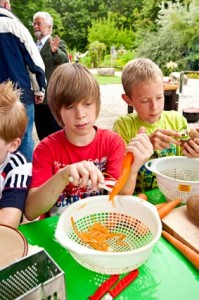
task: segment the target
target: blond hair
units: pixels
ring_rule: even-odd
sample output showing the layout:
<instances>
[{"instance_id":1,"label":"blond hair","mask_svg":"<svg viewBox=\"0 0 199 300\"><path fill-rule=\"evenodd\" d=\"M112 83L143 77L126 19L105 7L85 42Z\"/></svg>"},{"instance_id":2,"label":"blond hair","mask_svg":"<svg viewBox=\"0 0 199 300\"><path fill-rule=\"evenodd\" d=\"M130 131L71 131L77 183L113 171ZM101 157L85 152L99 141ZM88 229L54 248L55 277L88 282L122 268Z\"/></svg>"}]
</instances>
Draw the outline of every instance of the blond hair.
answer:
<instances>
[{"instance_id":1,"label":"blond hair","mask_svg":"<svg viewBox=\"0 0 199 300\"><path fill-rule=\"evenodd\" d=\"M121 77L124 90L127 96L130 97L132 96L133 88L135 86L141 83L144 83L149 84L155 82L159 79L163 79L163 75L161 70L158 65L153 62L152 60L145 58L138 58L128 62L125 66L122 72L122 77Z\"/></svg>"},{"instance_id":2,"label":"blond hair","mask_svg":"<svg viewBox=\"0 0 199 300\"><path fill-rule=\"evenodd\" d=\"M0 138L7 142L8 143L12 141L17 138L22 138L25 132L28 120L26 112L24 105L20 102L20 90L15 87L11 81L7 81L7 82L0 84Z\"/></svg>"},{"instance_id":3,"label":"blond hair","mask_svg":"<svg viewBox=\"0 0 199 300\"><path fill-rule=\"evenodd\" d=\"M53 115L58 123L62 126L64 126L61 116L61 107L68 107L75 103L79 103L83 100L90 100L96 103L96 119L99 114L100 106L100 91L99 86L93 75L89 71L86 67L78 63L66 63L57 67L54 71L50 79L47 91L47 97L49 106Z\"/></svg>"}]
</instances>

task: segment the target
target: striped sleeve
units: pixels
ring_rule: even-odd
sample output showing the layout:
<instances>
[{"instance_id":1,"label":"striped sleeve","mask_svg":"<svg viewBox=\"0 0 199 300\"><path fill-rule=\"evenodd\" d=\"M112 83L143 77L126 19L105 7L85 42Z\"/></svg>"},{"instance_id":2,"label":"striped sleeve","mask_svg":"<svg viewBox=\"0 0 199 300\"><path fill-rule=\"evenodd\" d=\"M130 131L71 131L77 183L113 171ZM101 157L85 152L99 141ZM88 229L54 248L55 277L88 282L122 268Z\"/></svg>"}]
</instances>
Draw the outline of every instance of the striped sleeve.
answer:
<instances>
[{"instance_id":1,"label":"striped sleeve","mask_svg":"<svg viewBox=\"0 0 199 300\"><path fill-rule=\"evenodd\" d=\"M3 179L3 187L0 202L0 208L7 207L13 207L18 208L23 211L24 210L25 202L27 195L28 188L30 184L31 177L32 171L32 163L27 162L25 157L19 151L10 155L10 159L8 163L5 167L1 175Z\"/></svg>"}]
</instances>

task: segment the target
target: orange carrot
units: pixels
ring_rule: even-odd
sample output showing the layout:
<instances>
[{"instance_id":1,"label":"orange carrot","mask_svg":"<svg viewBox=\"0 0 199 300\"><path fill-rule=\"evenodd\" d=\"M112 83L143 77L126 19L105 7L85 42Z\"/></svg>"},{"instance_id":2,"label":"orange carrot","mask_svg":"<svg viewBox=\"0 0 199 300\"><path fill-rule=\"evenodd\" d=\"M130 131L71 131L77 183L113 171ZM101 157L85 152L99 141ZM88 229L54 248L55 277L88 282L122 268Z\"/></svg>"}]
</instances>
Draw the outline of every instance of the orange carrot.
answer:
<instances>
[{"instance_id":1,"label":"orange carrot","mask_svg":"<svg viewBox=\"0 0 199 300\"><path fill-rule=\"evenodd\" d=\"M177 249L194 265L198 270L199 268L199 253L198 253L177 239L167 232L163 230L162 232L162 236L166 239Z\"/></svg>"},{"instance_id":2,"label":"orange carrot","mask_svg":"<svg viewBox=\"0 0 199 300\"><path fill-rule=\"evenodd\" d=\"M158 213L161 220L168 214L170 213L172 209L173 209L178 205L181 203L181 199L177 199L170 201L165 204L165 205L158 209Z\"/></svg>"},{"instance_id":3,"label":"orange carrot","mask_svg":"<svg viewBox=\"0 0 199 300\"><path fill-rule=\"evenodd\" d=\"M113 188L109 196L109 200L114 200L114 198L121 190L125 184L127 180L130 173L131 167L133 160L133 154L131 153L127 153L124 158L122 168L122 172Z\"/></svg>"},{"instance_id":4,"label":"orange carrot","mask_svg":"<svg viewBox=\"0 0 199 300\"><path fill-rule=\"evenodd\" d=\"M167 204L167 202L162 202L164 203L155 204L155 206L159 211L159 209Z\"/></svg>"},{"instance_id":5,"label":"orange carrot","mask_svg":"<svg viewBox=\"0 0 199 300\"><path fill-rule=\"evenodd\" d=\"M139 193L137 196L142 199L147 201L148 199L147 195L143 193Z\"/></svg>"}]
</instances>

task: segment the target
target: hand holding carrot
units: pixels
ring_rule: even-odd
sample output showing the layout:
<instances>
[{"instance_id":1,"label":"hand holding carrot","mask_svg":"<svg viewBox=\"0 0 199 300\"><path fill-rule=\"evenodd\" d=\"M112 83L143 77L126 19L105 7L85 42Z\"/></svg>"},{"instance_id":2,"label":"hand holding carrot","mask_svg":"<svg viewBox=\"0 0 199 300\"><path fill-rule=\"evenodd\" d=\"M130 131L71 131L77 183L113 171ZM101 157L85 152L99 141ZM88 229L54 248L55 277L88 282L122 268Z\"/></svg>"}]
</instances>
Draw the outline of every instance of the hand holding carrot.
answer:
<instances>
[{"instance_id":1,"label":"hand holding carrot","mask_svg":"<svg viewBox=\"0 0 199 300\"><path fill-rule=\"evenodd\" d=\"M133 174L137 174L137 173L144 163L149 160L153 153L153 147L148 136L144 131L145 131L145 127L141 127L137 135L133 138L132 139L127 146L126 151L132 153L134 157L134 161L132 165L131 172Z\"/></svg>"},{"instance_id":2,"label":"hand holding carrot","mask_svg":"<svg viewBox=\"0 0 199 300\"><path fill-rule=\"evenodd\" d=\"M134 191L137 175L138 172L141 166L150 158L153 153L153 148L147 135L144 128L141 128L137 136L133 138L127 146L126 150L127 154L124 158L123 166L122 167L121 174L114 187L109 197L110 201L114 199L115 195L119 194L119 193L128 195L132 195L133 191Z\"/></svg>"}]
</instances>

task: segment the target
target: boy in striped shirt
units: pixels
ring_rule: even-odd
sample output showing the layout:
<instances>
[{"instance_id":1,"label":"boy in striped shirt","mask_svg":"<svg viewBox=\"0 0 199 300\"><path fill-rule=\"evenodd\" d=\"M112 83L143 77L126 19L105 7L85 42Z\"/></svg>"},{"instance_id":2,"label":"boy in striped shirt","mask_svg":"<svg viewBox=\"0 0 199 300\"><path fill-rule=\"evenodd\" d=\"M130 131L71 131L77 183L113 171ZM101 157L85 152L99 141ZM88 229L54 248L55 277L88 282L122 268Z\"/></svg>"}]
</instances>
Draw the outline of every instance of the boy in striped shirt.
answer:
<instances>
[{"instance_id":1,"label":"boy in striped shirt","mask_svg":"<svg viewBox=\"0 0 199 300\"><path fill-rule=\"evenodd\" d=\"M28 188L31 179L32 165L25 157L22 153L17 150L21 143L27 124L27 114L24 106L20 101L20 90L16 89L11 81L6 81L8 82L0 84L0 224L8 225L17 228L22 218Z\"/></svg>"}]
</instances>

